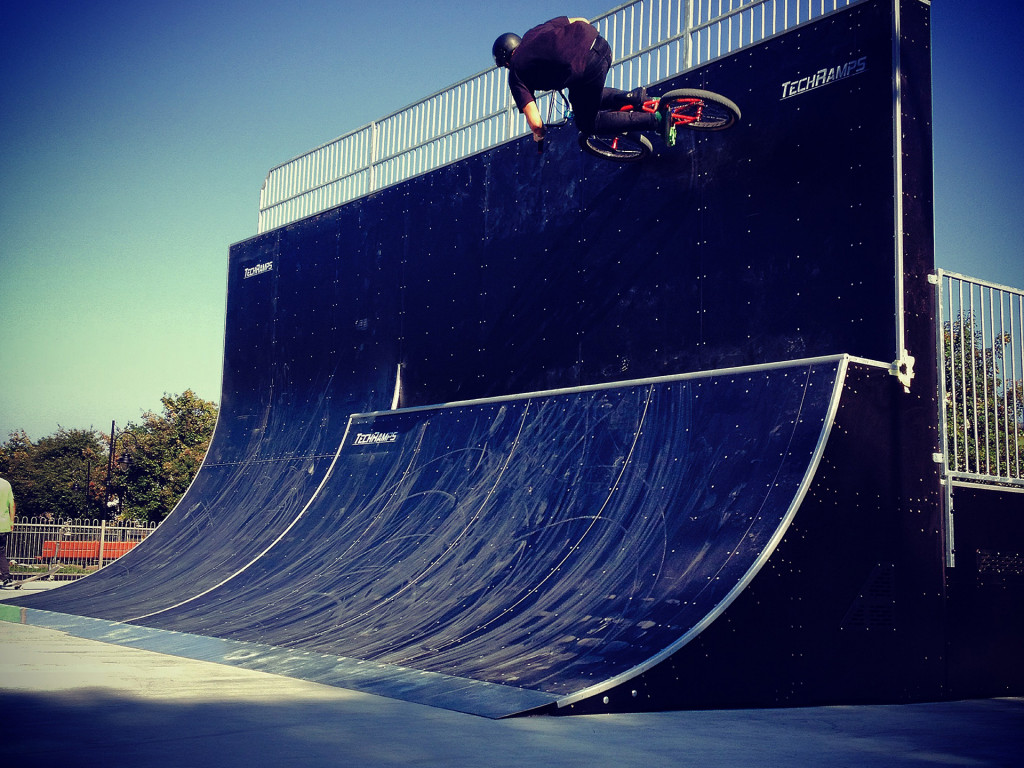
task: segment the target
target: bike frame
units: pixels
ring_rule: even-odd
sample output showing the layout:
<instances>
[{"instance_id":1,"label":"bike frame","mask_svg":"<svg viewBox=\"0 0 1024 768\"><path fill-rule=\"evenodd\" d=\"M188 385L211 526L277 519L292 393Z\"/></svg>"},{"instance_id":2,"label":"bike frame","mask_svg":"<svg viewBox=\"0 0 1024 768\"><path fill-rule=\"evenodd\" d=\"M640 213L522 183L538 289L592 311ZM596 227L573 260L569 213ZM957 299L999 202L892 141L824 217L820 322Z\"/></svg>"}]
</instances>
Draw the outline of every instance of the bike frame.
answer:
<instances>
[{"instance_id":1,"label":"bike frame","mask_svg":"<svg viewBox=\"0 0 1024 768\"><path fill-rule=\"evenodd\" d=\"M701 120L703 116L704 101L698 98L678 99L675 105L669 113L675 127L682 127ZM640 111L647 113L656 113L660 102L660 98L647 99L639 108L627 105L613 111L625 112ZM571 118L571 105L564 91L557 91L564 112L558 121L546 120L547 125L558 125L563 124ZM696 107L695 111L690 111L692 107Z\"/></svg>"},{"instance_id":2,"label":"bike frame","mask_svg":"<svg viewBox=\"0 0 1024 768\"><path fill-rule=\"evenodd\" d=\"M704 101L696 98L679 99L669 113L675 127L682 127L701 120L703 115ZM638 109L630 105L625 106L616 111L623 112L641 111L647 113L656 113L661 99L649 99ZM696 111L692 113L687 113L690 107L696 107Z\"/></svg>"}]
</instances>

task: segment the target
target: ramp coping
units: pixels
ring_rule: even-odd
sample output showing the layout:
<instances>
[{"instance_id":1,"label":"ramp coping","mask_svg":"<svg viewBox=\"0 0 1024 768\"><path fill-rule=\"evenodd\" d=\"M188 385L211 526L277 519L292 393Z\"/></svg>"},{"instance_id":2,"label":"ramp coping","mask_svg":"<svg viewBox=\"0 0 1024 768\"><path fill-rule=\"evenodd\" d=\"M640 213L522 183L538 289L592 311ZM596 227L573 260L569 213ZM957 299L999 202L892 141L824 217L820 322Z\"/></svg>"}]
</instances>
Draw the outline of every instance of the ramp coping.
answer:
<instances>
[{"instance_id":1,"label":"ramp coping","mask_svg":"<svg viewBox=\"0 0 1024 768\"><path fill-rule=\"evenodd\" d=\"M595 384L478 398L352 414L350 419L369 418L391 413L409 413L480 405L573 394L705 378L717 376L738 375L819 364L853 363L890 370L892 364L844 354L832 355L742 366L706 370L636 379L620 380Z\"/></svg>"}]
</instances>

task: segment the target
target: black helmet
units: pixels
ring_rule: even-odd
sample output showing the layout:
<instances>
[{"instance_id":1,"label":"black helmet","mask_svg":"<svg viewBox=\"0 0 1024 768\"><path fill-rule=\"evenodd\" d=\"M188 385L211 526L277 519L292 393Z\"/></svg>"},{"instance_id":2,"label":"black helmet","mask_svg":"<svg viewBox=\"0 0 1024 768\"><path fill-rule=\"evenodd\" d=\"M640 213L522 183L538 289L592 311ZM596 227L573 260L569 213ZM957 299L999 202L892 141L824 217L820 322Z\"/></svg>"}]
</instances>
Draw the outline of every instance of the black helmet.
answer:
<instances>
[{"instance_id":1,"label":"black helmet","mask_svg":"<svg viewBox=\"0 0 1024 768\"><path fill-rule=\"evenodd\" d=\"M495 41L492 47L492 54L496 63L500 67L507 66L511 58L513 51L518 47L521 42L521 37L513 33L505 33L498 37Z\"/></svg>"}]
</instances>

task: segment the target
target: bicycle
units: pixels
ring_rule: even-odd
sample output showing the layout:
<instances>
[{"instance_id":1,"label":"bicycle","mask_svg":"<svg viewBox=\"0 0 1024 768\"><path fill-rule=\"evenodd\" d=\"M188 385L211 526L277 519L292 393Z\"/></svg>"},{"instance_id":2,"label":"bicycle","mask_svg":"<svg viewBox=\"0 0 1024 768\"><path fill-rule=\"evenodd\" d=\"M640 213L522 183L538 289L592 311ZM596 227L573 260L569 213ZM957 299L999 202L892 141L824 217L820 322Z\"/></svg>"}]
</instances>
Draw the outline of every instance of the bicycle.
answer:
<instances>
[{"instance_id":1,"label":"bicycle","mask_svg":"<svg viewBox=\"0 0 1024 768\"><path fill-rule=\"evenodd\" d=\"M668 92L659 98L648 99L639 109L631 106L624 107L619 111L631 111L637 109L650 113L657 112L661 104L667 104L666 115L671 122L666 141L667 146L674 146L676 129L681 128L702 131L719 131L731 128L741 117L740 109L735 103L720 94L698 89L676 89ZM585 151L599 158L622 162L637 162L646 159L653 151L653 145L643 132L629 132L610 134L581 134L578 139L580 147Z\"/></svg>"}]
</instances>

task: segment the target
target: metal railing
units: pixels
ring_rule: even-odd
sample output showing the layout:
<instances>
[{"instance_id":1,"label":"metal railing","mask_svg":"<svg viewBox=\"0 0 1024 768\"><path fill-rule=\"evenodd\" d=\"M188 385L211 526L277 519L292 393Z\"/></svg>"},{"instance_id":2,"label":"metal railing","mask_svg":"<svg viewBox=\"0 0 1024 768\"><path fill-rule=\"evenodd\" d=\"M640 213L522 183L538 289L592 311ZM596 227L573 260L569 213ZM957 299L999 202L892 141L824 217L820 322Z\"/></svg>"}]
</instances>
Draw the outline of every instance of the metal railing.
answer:
<instances>
[{"instance_id":1,"label":"metal railing","mask_svg":"<svg viewBox=\"0 0 1024 768\"><path fill-rule=\"evenodd\" d=\"M14 563L10 569L15 580L53 571L52 578L64 580L78 578L99 569L120 557L150 535L157 524L119 524L97 520L49 520L40 518L16 519L8 543L7 557Z\"/></svg>"},{"instance_id":2,"label":"metal railing","mask_svg":"<svg viewBox=\"0 0 1024 768\"><path fill-rule=\"evenodd\" d=\"M940 360L940 417L945 438L944 459L946 476L950 479L1024 486L1024 291L939 270L937 274L938 302L938 344Z\"/></svg>"},{"instance_id":3,"label":"metal railing","mask_svg":"<svg viewBox=\"0 0 1024 768\"><path fill-rule=\"evenodd\" d=\"M522 136L529 130L510 99L505 69L490 68L390 115L351 132L271 169L261 189L258 232L262 233L347 202ZM655 83L856 3L861 0L633 0L592 21L613 48L614 63L607 80L610 86L625 89ZM542 114L551 115L556 101L549 94L537 100ZM490 41L481 41L481 50L486 51Z\"/></svg>"}]
</instances>

